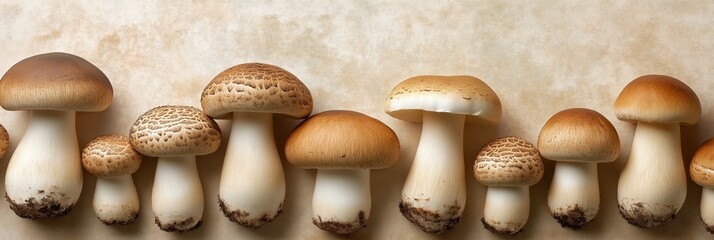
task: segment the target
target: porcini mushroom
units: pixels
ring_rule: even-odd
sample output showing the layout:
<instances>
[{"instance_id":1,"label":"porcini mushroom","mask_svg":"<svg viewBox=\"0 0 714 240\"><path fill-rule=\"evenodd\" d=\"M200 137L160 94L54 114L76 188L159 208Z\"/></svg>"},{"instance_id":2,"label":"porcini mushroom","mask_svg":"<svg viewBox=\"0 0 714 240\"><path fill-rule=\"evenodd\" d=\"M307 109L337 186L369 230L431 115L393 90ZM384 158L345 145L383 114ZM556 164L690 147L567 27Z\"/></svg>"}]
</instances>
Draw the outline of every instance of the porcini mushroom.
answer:
<instances>
[{"instance_id":1,"label":"porcini mushroom","mask_svg":"<svg viewBox=\"0 0 714 240\"><path fill-rule=\"evenodd\" d=\"M104 73L91 63L80 57L65 53L47 53L24 59L11 67L0 81L0 104L4 109L12 111L27 110L31 113L25 134L15 150L9 162L5 178L6 197L12 210L20 217L34 219L61 216L67 214L77 202L82 189L82 167L80 157L80 150L75 129L75 111L95 112L104 110L111 104L113 93L112 87Z\"/></svg>"},{"instance_id":2,"label":"porcini mushroom","mask_svg":"<svg viewBox=\"0 0 714 240\"><path fill-rule=\"evenodd\" d=\"M700 205L700 217L705 226L706 230L714 235L714 138L712 138L703 143L694 154L690 166L690 174L693 181L703 187Z\"/></svg>"},{"instance_id":3,"label":"porcini mushroom","mask_svg":"<svg viewBox=\"0 0 714 240\"><path fill-rule=\"evenodd\" d=\"M150 110L140 116L131 128L130 135L131 143L137 151L147 156L158 157L158 160L152 193L152 207L156 223L161 230L172 232L181 232L193 230L200 226L204 207L204 195L197 168L195 156L208 154L217 150L221 140L221 132L216 122L200 110L190 106L161 106Z\"/></svg>"},{"instance_id":4,"label":"porcini mushroom","mask_svg":"<svg viewBox=\"0 0 714 240\"><path fill-rule=\"evenodd\" d=\"M379 169L391 166L398 160L400 146L396 134L387 126L380 121L360 113L349 111L327 111L315 115L302 122L291 134L286 143L286 158L292 165L302 168L318 169L313 196L313 223L320 228L335 234L348 235L364 227L370 215L371 203L369 176L369 169Z\"/></svg>"},{"instance_id":5,"label":"porcini mushroom","mask_svg":"<svg viewBox=\"0 0 714 240\"><path fill-rule=\"evenodd\" d=\"M285 176L273 135L273 117L306 118L312 111L312 97L306 86L295 76L289 72L276 66L259 63L248 63L232 67L218 74L205 88L201 97L201 104L208 115L217 118L233 118L232 128L219 185L219 207L227 218L243 226L256 229L280 215L285 195Z\"/></svg>"},{"instance_id":6,"label":"porcini mushroom","mask_svg":"<svg viewBox=\"0 0 714 240\"><path fill-rule=\"evenodd\" d=\"M423 122L421 137L418 148L404 186L399 207L404 217L421 228L425 232L437 234L451 229L460 220L466 201L466 190L463 148L463 131L465 123L496 125L501 119L501 104L499 99L490 87L477 78L469 76L416 76L399 83L390 93L386 101L386 113L396 118L412 122Z\"/></svg>"},{"instance_id":7,"label":"porcini mushroom","mask_svg":"<svg viewBox=\"0 0 714 240\"><path fill-rule=\"evenodd\" d=\"M646 75L638 78L629 83L622 91L615 102L615 112L619 120L637 123L630 154L619 179L618 188L618 200L620 213L629 223L642 228L649 228L663 225L671 221L683 205L686 195L686 178L681 148L680 135L680 124L687 125L696 124L701 114L700 102L695 92L682 82L672 77L659 75Z\"/></svg>"},{"instance_id":8,"label":"porcini mushroom","mask_svg":"<svg viewBox=\"0 0 714 240\"><path fill-rule=\"evenodd\" d=\"M548 203L552 216L564 227L575 229L581 229L596 216L599 209L600 197L596 163L609 162L616 160L620 152L620 141L614 126L603 116L597 112L589 109L575 108L561 111L554 115L546 122L541 131L538 140L538 148L542 157L556 161L555 169L548 196Z\"/></svg>"},{"instance_id":9,"label":"porcini mushroom","mask_svg":"<svg viewBox=\"0 0 714 240\"><path fill-rule=\"evenodd\" d=\"M93 202L94 211L99 220L108 225L118 224L123 225L129 224L133 222L137 216L140 208L139 198L131 175L139 169L143 157L131 146L129 137L118 135L104 135L96 138L88 143L82 152L82 164L85 170L97 178Z\"/></svg>"},{"instance_id":10,"label":"porcini mushroom","mask_svg":"<svg viewBox=\"0 0 714 240\"><path fill-rule=\"evenodd\" d=\"M484 227L494 233L505 234L515 234L521 231L529 218L530 202L529 186L539 183L544 171L544 166L538 151L532 144L525 140L517 137L506 137L497 139L484 146L477 156L474 166L474 176L478 182L488 187L484 210L484 216L482 220Z\"/></svg>"}]
</instances>

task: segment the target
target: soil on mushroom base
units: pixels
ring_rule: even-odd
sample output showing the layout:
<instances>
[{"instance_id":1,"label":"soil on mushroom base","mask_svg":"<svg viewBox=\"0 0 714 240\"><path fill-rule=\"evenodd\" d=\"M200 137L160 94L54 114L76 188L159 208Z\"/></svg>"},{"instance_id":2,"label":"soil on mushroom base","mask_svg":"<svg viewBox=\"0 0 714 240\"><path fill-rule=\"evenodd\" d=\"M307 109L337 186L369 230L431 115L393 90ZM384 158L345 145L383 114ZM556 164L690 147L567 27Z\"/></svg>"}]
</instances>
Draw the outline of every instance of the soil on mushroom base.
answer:
<instances>
[{"instance_id":1,"label":"soil on mushroom base","mask_svg":"<svg viewBox=\"0 0 714 240\"><path fill-rule=\"evenodd\" d=\"M580 230L589 222L586 217L584 212L579 205L575 205L567 208L565 213L553 213L552 215L561 225L561 227L565 227L570 228L576 230Z\"/></svg>"},{"instance_id":2,"label":"soil on mushroom base","mask_svg":"<svg viewBox=\"0 0 714 240\"><path fill-rule=\"evenodd\" d=\"M669 205L665 205L661 206L669 209L668 213L656 216L648 211L643 202L637 202L629 205L630 210L628 212L622 204L618 204L619 211L622 217L629 223L638 227L643 228L650 228L663 225L668 223L674 219L677 213L677 209L673 206Z\"/></svg>"},{"instance_id":3,"label":"soil on mushroom base","mask_svg":"<svg viewBox=\"0 0 714 240\"><path fill-rule=\"evenodd\" d=\"M24 203L17 203L10 199L6 192L5 196L11 209L19 216L23 218L33 219L31 220L62 216L68 214L74 206L74 204L64 206L53 196L58 195L54 192L50 192L38 201L37 199L33 198L26 199ZM44 193L44 190L39 190L38 193Z\"/></svg>"},{"instance_id":4,"label":"soil on mushroom base","mask_svg":"<svg viewBox=\"0 0 714 240\"><path fill-rule=\"evenodd\" d=\"M237 223L242 226L254 229L257 229L263 225L268 223L272 221L279 216L282 212L282 208L283 204L281 203L278 208L276 214L271 216L267 214L265 214L258 218L248 218L250 214L248 212L240 210L236 210L232 211L226 206L223 200L219 196L219 201L218 201L221 212L231 221Z\"/></svg>"},{"instance_id":5,"label":"soil on mushroom base","mask_svg":"<svg viewBox=\"0 0 714 240\"><path fill-rule=\"evenodd\" d=\"M337 234L342 235L348 235L353 233L365 227L366 227L366 219L364 211L360 211L357 216L357 220L350 222L325 221L322 221L321 216L317 216L317 218L313 218L313 224L326 231Z\"/></svg>"},{"instance_id":6,"label":"soil on mushroom base","mask_svg":"<svg viewBox=\"0 0 714 240\"><path fill-rule=\"evenodd\" d=\"M461 208L457 205L445 206L446 211L442 214L421 208L414 207L411 203L401 200L399 206L400 211L403 215L406 218L411 222L417 225L425 232L435 234L439 234L453 228L456 224L460 222L461 215L460 212Z\"/></svg>"},{"instance_id":7,"label":"soil on mushroom base","mask_svg":"<svg viewBox=\"0 0 714 240\"><path fill-rule=\"evenodd\" d=\"M156 225L158 225L161 230L168 232L186 232L194 230L200 227L202 223L203 222L199 220L192 228L191 225L195 221L193 218L189 218L182 221L176 221L168 223L162 224L158 218L159 217L155 217L155 221Z\"/></svg>"}]
</instances>

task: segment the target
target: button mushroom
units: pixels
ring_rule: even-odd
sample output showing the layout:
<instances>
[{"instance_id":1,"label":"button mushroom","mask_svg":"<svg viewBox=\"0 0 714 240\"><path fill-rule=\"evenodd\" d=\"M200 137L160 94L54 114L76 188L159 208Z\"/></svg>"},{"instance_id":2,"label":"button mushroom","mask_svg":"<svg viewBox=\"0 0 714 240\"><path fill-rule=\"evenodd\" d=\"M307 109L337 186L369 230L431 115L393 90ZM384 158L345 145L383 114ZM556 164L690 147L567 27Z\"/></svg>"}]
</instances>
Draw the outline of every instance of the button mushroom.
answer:
<instances>
[{"instance_id":1,"label":"button mushroom","mask_svg":"<svg viewBox=\"0 0 714 240\"><path fill-rule=\"evenodd\" d=\"M0 105L9 111L30 110L30 117L25 134L15 150L9 162L5 179L6 198L12 210L20 217L34 219L61 216L67 214L77 202L82 189L82 167L80 157L80 150L75 129L75 111L86 111L90 112L103 111L111 104L113 93L112 87L104 73L85 59L66 53L47 53L25 59L12 66L0 81Z\"/></svg>"},{"instance_id":2,"label":"button mushroom","mask_svg":"<svg viewBox=\"0 0 714 240\"><path fill-rule=\"evenodd\" d=\"M465 123L486 124L496 125L501 119L501 104L499 99L490 87L477 78L469 76L416 76L403 81L392 90L386 101L386 112L393 117L412 122L423 122L421 137L418 148L404 186L399 207L404 217L421 228L425 232L437 234L451 229L460 220L466 201L466 190L463 148L463 131Z\"/></svg>"},{"instance_id":3,"label":"button mushroom","mask_svg":"<svg viewBox=\"0 0 714 240\"><path fill-rule=\"evenodd\" d=\"M484 215L482 222L485 228L494 233L505 234L515 234L521 231L529 218L530 203L529 186L539 183L544 171L544 166L538 151L532 144L525 140L517 137L507 137L497 139L484 146L477 156L474 167L474 176L478 182L488 186L487 195L485 200Z\"/></svg>"},{"instance_id":4,"label":"button mushroom","mask_svg":"<svg viewBox=\"0 0 714 240\"><path fill-rule=\"evenodd\" d=\"M139 169L143 157L131 146L129 137L117 135L107 135L96 138L86 145L82 152L82 163L85 170L89 173L97 177L93 203L94 210L99 220L108 225L118 224L123 225L129 224L133 222L137 216L140 207L139 198L131 175Z\"/></svg>"},{"instance_id":5,"label":"button mushroom","mask_svg":"<svg viewBox=\"0 0 714 240\"><path fill-rule=\"evenodd\" d=\"M137 151L148 156L158 157L158 160L152 193L152 207L156 223L160 229L170 232L182 232L199 228L202 218L204 203L204 196L197 168L195 156L208 154L216 151L220 144L221 138L221 132L216 122L200 110L193 107L183 106L161 106L150 110L140 116L131 128L130 135L131 143Z\"/></svg>"},{"instance_id":6,"label":"button mushroom","mask_svg":"<svg viewBox=\"0 0 714 240\"><path fill-rule=\"evenodd\" d=\"M690 174L693 181L703 187L700 205L701 219L705 226L707 231L714 234L714 138L708 140L700 146L693 156L690 166Z\"/></svg>"},{"instance_id":7,"label":"button mushroom","mask_svg":"<svg viewBox=\"0 0 714 240\"><path fill-rule=\"evenodd\" d=\"M312 112L312 97L306 86L295 76L289 72L276 66L258 63L249 63L235 66L223 71L208 84L202 94L201 101L203 108L209 116L220 118L233 118L232 128L219 185L219 207L227 218L243 226L255 229L271 221L280 214L285 195L285 178L282 164L275 143L273 132L273 117L305 118Z\"/></svg>"},{"instance_id":8,"label":"button mushroom","mask_svg":"<svg viewBox=\"0 0 714 240\"><path fill-rule=\"evenodd\" d=\"M663 225L671 221L683 205L686 195L686 178L680 142L680 124L687 125L693 125L699 120L701 113L701 108L699 100L695 92L682 82L672 77L659 75L647 75L635 79L624 88L615 102L615 111L618 119L625 121L637 123L630 153L626 164L620 176L618 186L618 200L620 213L629 223L642 228L648 228Z\"/></svg>"},{"instance_id":9,"label":"button mushroom","mask_svg":"<svg viewBox=\"0 0 714 240\"><path fill-rule=\"evenodd\" d=\"M286 158L292 165L302 168L318 169L313 196L313 223L321 229L337 234L348 235L364 227L370 215L371 202L369 178L369 169L379 169L391 166L398 160L399 152L399 142L395 133L386 125L375 119L360 113L349 111L327 111L315 115L302 122L291 134L286 143Z\"/></svg>"}]
</instances>

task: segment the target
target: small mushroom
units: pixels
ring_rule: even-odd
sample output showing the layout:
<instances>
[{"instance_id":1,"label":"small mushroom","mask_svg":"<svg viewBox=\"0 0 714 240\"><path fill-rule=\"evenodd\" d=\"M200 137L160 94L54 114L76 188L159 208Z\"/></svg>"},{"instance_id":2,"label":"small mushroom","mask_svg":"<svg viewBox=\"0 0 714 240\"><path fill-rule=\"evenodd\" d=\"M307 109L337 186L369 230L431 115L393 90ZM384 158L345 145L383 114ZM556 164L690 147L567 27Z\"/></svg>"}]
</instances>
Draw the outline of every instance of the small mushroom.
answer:
<instances>
[{"instance_id":1,"label":"small mushroom","mask_svg":"<svg viewBox=\"0 0 714 240\"><path fill-rule=\"evenodd\" d=\"M3 125L1 123L0 126L0 158L4 157L7 150L9 146L9 135L7 131Z\"/></svg>"},{"instance_id":2,"label":"small mushroom","mask_svg":"<svg viewBox=\"0 0 714 240\"><path fill-rule=\"evenodd\" d=\"M694 154L690 166L690 174L693 181L703 187L700 206L701 219L705 226L707 231L714 234L714 138L712 138L703 143Z\"/></svg>"},{"instance_id":3,"label":"small mushroom","mask_svg":"<svg viewBox=\"0 0 714 240\"><path fill-rule=\"evenodd\" d=\"M200 110L196 108L187 106L161 106L150 110L140 116L131 128L130 135L131 143L137 151L147 156L158 157L158 160L152 193L152 207L156 223L160 229L169 232L181 232L193 230L199 227L201 222L204 208L204 195L196 164L196 155L204 155L217 151L221 141L221 132L216 122Z\"/></svg>"},{"instance_id":4,"label":"small mushroom","mask_svg":"<svg viewBox=\"0 0 714 240\"><path fill-rule=\"evenodd\" d=\"M141 163L142 157L132 146L128 137L119 135L107 135L96 138L86 145L82 152L82 163L85 170L89 173L97 178L93 202L94 211L100 221L108 225L112 225L116 224L123 225L129 224L133 222L137 216L140 208L139 198L131 175L139 169Z\"/></svg>"},{"instance_id":5,"label":"small mushroom","mask_svg":"<svg viewBox=\"0 0 714 240\"><path fill-rule=\"evenodd\" d=\"M530 203L529 186L539 183L544 171L544 166L538 151L535 146L523 139L516 137L507 137L494 140L482 148L476 159L474 167L474 176L478 182L488 187L484 210L484 216L482 220L484 227L494 233L513 235L521 231L529 218Z\"/></svg>"}]
</instances>

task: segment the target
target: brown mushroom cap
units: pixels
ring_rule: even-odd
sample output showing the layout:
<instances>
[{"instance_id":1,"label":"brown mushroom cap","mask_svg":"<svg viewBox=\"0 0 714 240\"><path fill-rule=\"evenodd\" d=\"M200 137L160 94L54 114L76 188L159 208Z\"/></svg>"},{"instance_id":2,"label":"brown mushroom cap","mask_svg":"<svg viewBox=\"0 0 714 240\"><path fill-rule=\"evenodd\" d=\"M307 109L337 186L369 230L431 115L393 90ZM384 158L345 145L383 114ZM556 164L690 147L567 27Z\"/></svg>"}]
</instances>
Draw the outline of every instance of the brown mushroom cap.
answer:
<instances>
[{"instance_id":1,"label":"brown mushroom cap","mask_svg":"<svg viewBox=\"0 0 714 240\"><path fill-rule=\"evenodd\" d=\"M6 153L9 146L9 135L7 131L3 125L1 123L0 125L0 158L4 157L5 153Z\"/></svg>"},{"instance_id":2,"label":"brown mushroom cap","mask_svg":"<svg viewBox=\"0 0 714 240\"><path fill-rule=\"evenodd\" d=\"M714 138L712 138L703 143L697 150L694 155L691 162L690 167L690 174L693 181L699 185L710 188L714 188Z\"/></svg>"},{"instance_id":3,"label":"brown mushroom cap","mask_svg":"<svg viewBox=\"0 0 714 240\"><path fill-rule=\"evenodd\" d=\"M363 114L351 111L326 111L312 116L300 124L288 137L285 147L286 159L294 166L302 168L345 169L379 169L391 166L398 160L400 147L398 139L393 130L378 120Z\"/></svg>"},{"instance_id":4,"label":"brown mushroom cap","mask_svg":"<svg viewBox=\"0 0 714 240\"><path fill-rule=\"evenodd\" d=\"M631 122L670 123L679 123L685 125L693 125L697 123L701 114L701 107L700 102L695 92L685 84L679 80L672 77L660 75L645 75L637 78L628 84L622 91L616 100L615 105L615 112L618 119Z\"/></svg>"},{"instance_id":5,"label":"brown mushroom cap","mask_svg":"<svg viewBox=\"0 0 714 240\"><path fill-rule=\"evenodd\" d=\"M544 170L544 166L539 153L535 146L523 139L516 137L507 137L494 140L482 148L478 155L473 169L476 180L482 184L489 186L528 186L536 184L542 177Z\"/></svg>"},{"instance_id":6,"label":"brown mushroom cap","mask_svg":"<svg viewBox=\"0 0 714 240\"><path fill-rule=\"evenodd\" d=\"M485 83L476 77L468 76L440 76L426 75L412 77L401 82L391 91L386 100L385 112L393 117L410 122L422 122L423 111L466 115L466 123L491 125L496 124L500 121L502 109L500 100L494 91Z\"/></svg>"},{"instance_id":7,"label":"brown mushroom cap","mask_svg":"<svg viewBox=\"0 0 714 240\"><path fill-rule=\"evenodd\" d=\"M313 103L310 91L295 75L277 66L260 63L247 63L232 67L220 73L206 86L202 93L201 102L203 108L209 116L217 118L229 118L232 112L249 112L272 113L285 117L302 118L309 116L312 111Z\"/></svg>"},{"instance_id":8,"label":"brown mushroom cap","mask_svg":"<svg viewBox=\"0 0 714 240\"><path fill-rule=\"evenodd\" d=\"M581 162L590 162L594 163L609 162L616 160L620 153L620 142L615 128L606 118L599 113L589 109L576 108L564 110L552 116L545 124L540 133L538 140L538 148L542 157L556 161Z\"/></svg>"},{"instance_id":9,"label":"brown mushroom cap","mask_svg":"<svg viewBox=\"0 0 714 240\"><path fill-rule=\"evenodd\" d=\"M82 163L85 170L96 177L115 177L132 174L138 170L142 160L142 156L131 146L129 137L118 135L108 135L98 137L88 143L82 152Z\"/></svg>"},{"instance_id":10,"label":"brown mushroom cap","mask_svg":"<svg viewBox=\"0 0 714 240\"><path fill-rule=\"evenodd\" d=\"M199 109L188 106L161 106L150 110L140 116L131 128L130 134L131 142L135 149L144 155L158 157L169 157L199 155L203 155L211 153L217 150L221 141L221 132L216 122Z\"/></svg>"},{"instance_id":11,"label":"brown mushroom cap","mask_svg":"<svg viewBox=\"0 0 714 240\"><path fill-rule=\"evenodd\" d=\"M5 74L0 81L0 104L3 108L11 111L24 110L86 111L91 112L105 110L112 103L113 91L111 84L101 70L83 58L65 53L48 53L27 58L13 65Z\"/></svg>"}]
</instances>

